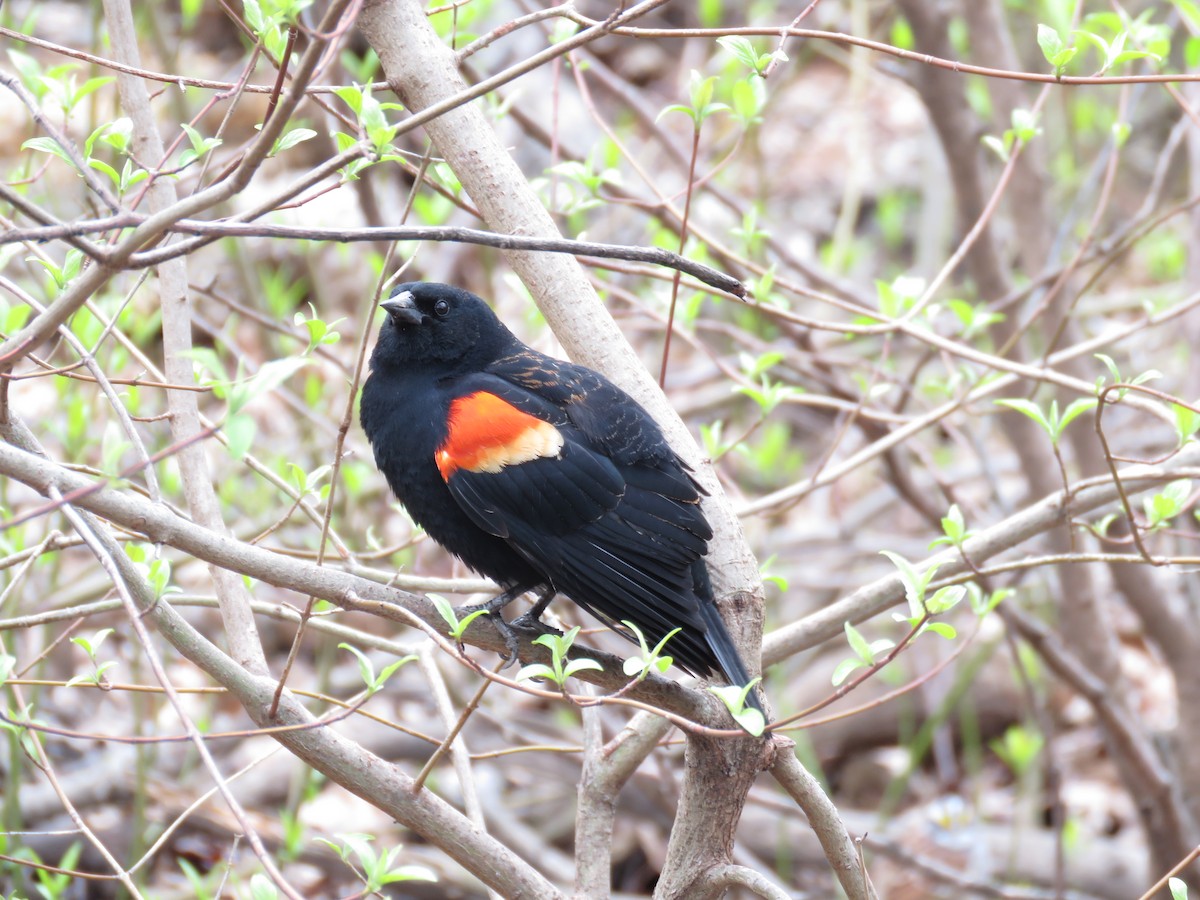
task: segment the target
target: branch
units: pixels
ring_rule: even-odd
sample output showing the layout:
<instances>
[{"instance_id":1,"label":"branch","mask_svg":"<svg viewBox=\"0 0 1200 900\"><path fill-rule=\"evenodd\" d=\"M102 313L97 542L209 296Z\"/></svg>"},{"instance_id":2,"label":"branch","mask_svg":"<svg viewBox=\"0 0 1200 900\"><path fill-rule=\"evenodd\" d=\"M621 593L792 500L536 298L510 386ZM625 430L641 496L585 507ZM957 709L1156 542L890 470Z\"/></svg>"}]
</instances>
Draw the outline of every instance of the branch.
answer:
<instances>
[{"instance_id":1,"label":"branch","mask_svg":"<svg viewBox=\"0 0 1200 900\"><path fill-rule=\"evenodd\" d=\"M11 442L0 445L0 475L18 480L46 497L56 488L67 501L123 528L143 535L151 542L169 545L205 562L283 588L326 599L344 609L368 613L410 627L414 617L436 633L447 636L447 625L429 600L350 573L316 565L217 534L135 494L106 489L100 484L12 445L21 442L17 433L22 424L0 424L0 436ZM663 677L651 675L625 693L627 697L661 708L687 720L725 724L721 704L707 692L691 689ZM618 656L579 648L579 653L602 662L603 670L579 672L578 677L614 694L628 685ZM481 617L471 624L464 642L488 651L505 652L506 644L493 625ZM549 652L522 635L520 654L523 660L549 660Z\"/></svg>"},{"instance_id":2,"label":"branch","mask_svg":"<svg viewBox=\"0 0 1200 900\"><path fill-rule=\"evenodd\" d=\"M876 900L875 890L862 864L862 858L856 843L847 831L836 808L822 790L820 785L798 760L793 751L779 753L770 771L778 783L792 797L805 813L847 897L853 900Z\"/></svg>"},{"instance_id":3,"label":"branch","mask_svg":"<svg viewBox=\"0 0 1200 900\"><path fill-rule=\"evenodd\" d=\"M919 568L937 564L939 576L944 577L970 571L963 555L977 563L996 555L1118 499L1118 485L1108 476L1076 484L1070 491L1059 491L971 537L964 543L962 552L953 548L927 559ZM898 576L887 576L864 586L846 597L795 623L771 633L764 642L763 664L770 665L841 634L845 622L857 623L905 600L904 588ZM1192 443L1183 448L1172 460L1160 465L1133 465L1121 470L1121 483L1128 493L1139 493L1171 480L1187 477L1200 477L1200 444Z\"/></svg>"}]
</instances>

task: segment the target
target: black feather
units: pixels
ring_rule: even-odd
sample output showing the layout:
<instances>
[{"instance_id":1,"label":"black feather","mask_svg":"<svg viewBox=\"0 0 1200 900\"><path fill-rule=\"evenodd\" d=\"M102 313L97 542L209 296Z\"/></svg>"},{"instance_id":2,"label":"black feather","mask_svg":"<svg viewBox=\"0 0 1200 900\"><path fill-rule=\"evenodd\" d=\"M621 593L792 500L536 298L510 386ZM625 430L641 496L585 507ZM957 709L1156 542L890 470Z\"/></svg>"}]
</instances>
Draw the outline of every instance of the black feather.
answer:
<instances>
[{"instance_id":1,"label":"black feather","mask_svg":"<svg viewBox=\"0 0 1200 900\"><path fill-rule=\"evenodd\" d=\"M720 672L729 683L746 685L750 676L715 606L704 558L712 531L698 505L703 493L650 416L633 399L595 371L537 353L512 335L479 297L448 285L409 283L393 291L362 395L361 420L379 465L394 493L428 534L470 566L510 589L554 588L628 638L623 619L634 623L652 646L675 628L682 629L664 649L683 669L702 676ZM439 471L437 454L451 445L451 409L473 416L470 398L490 393L512 417L492 430L503 439L512 422L531 421L536 427L519 433L543 436L548 422L551 443L504 444L499 459L453 458ZM483 440L489 423L471 422L470 440ZM753 691L747 701L762 710Z\"/></svg>"}]
</instances>

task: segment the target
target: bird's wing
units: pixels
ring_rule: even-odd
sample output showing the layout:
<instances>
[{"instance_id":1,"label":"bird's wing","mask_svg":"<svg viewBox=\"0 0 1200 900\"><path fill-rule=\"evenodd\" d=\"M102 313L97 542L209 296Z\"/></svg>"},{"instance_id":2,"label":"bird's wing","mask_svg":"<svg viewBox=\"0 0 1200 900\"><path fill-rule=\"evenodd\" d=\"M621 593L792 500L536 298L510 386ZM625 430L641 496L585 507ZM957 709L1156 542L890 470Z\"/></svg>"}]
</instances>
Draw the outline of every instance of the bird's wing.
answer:
<instances>
[{"instance_id":1,"label":"bird's wing","mask_svg":"<svg viewBox=\"0 0 1200 900\"><path fill-rule=\"evenodd\" d=\"M711 655L703 643L705 628L691 566L704 555L711 532L698 507L699 495L672 454L619 463L558 406L519 386L490 375L472 376L461 383L450 406L448 437L436 454L437 465L454 499L480 527L504 539L545 575L555 588L612 625L626 618L636 622L653 644L678 625L686 630L668 648L687 669L704 672L711 667Z\"/></svg>"},{"instance_id":2,"label":"bird's wing","mask_svg":"<svg viewBox=\"0 0 1200 900\"><path fill-rule=\"evenodd\" d=\"M634 399L596 371L569 362L548 357L523 346L519 351L492 364L489 371L505 381L525 389L542 401L552 406L583 434L588 443L619 465L650 464L663 470L661 478L670 477L680 483L672 492L682 499L698 498L700 490L688 473L688 468L668 444L656 422Z\"/></svg>"},{"instance_id":3,"label":"bird's wing","mask_svg":"<svg viewBox=\"0 0 1200 900\"><path fill-rule=\"evenodd\" d=\"M525 391L488 376L474 376L463 383L449 407L447 437L435 453L435 463L454 497L482 529L509 539L516 525L538 526L549 534L569 532L597 519L618 505L625 489L624 480L610 460L580 444L569 425L552 407Z\"/></svg>"}]
</instances>

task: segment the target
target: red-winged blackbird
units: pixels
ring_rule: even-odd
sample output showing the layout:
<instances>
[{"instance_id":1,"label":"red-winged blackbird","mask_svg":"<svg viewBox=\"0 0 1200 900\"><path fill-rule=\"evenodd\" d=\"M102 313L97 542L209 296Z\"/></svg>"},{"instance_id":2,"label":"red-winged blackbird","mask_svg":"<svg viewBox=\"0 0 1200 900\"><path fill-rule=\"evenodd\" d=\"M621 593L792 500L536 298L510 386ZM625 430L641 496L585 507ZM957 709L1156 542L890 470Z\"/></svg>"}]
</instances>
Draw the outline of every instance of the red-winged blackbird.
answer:
<instances>
[{"instance_id":1,"label":"red-winged blackbird","mask_svg":"<svg viewBox=\"0 0 1200 900\"><path fill-rule=\"evenodd\" d=\"M594 370L545 356L518 341L480 297L450 285L417 282L399 285L381 306L387 311L362 392L361 422L380 468L398 499L432 538L471 567L498 582L506 591L487 606L494 612L525 591L540 591L539 603L513 624L532 625L558 591L628 638L620 621L634 622L652 647L676 626L680 629L664 650L686 671L706 675L719 670L731 684L745 685L750 678L714 604L704 557L712 532L699 507L701 490L643 407ZM511 630L501 622L501 628L516 656ZM747 702L762 709L752 691Z\"/></svg>"}]
</instances>

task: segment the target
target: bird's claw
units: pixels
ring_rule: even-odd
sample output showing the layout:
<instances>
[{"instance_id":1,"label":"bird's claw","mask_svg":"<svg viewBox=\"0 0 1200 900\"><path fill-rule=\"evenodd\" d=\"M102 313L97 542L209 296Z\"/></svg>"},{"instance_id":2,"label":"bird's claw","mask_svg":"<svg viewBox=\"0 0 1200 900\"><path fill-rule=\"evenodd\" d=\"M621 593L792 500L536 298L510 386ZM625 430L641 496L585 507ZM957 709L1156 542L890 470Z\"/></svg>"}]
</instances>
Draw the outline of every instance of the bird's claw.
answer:
<instances>
[{"instance_id":1,"label":"bird's claw","mask_svg":"<svg viewBox=\"0 0 1200 900\"><path fill-rule=\"evenodd\" d=\"M544 622L530 612L526 612L517 617L507 624L514 630L535 632L540 635L547 634L562 635L561 631Z\"/></svg>"},{"instance_id":2,"label":"bird's claw","mask_svg":"<svg viewBox=\"0 0 1200 900\"><path fill-rule=\"evenodd\" d=\"M500 671L507 670L519 661L519 639L511 624L505 621L498 615L495 620L495 624L505 642L508 652Z\"/></svg>"},{"instance_id":3,"label":"bird's claw","mask_svg":"<svg viewBox=\"0 0 1200 900\"><path fill-rule=\"evenodd\" d=\"M492 623L500 634L506 646L507 654L503 655L505 662L501 667L500 671L510 668L514 663L519 662L519 639L514 630L515 623L509 623L499 614L498 610L494 610L491 603L463 606L455 609L455 613L460 620L476 612L483 610L487 612Z\"/></svg>"}]
</instances>

